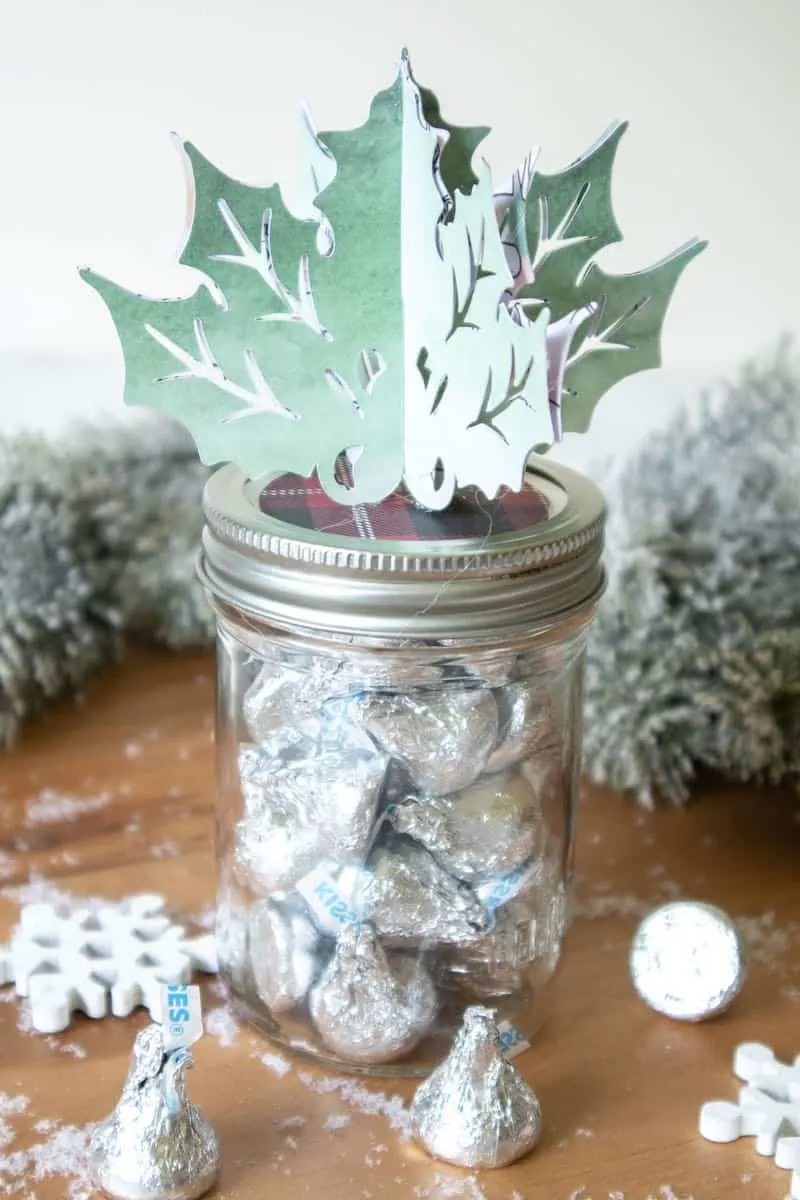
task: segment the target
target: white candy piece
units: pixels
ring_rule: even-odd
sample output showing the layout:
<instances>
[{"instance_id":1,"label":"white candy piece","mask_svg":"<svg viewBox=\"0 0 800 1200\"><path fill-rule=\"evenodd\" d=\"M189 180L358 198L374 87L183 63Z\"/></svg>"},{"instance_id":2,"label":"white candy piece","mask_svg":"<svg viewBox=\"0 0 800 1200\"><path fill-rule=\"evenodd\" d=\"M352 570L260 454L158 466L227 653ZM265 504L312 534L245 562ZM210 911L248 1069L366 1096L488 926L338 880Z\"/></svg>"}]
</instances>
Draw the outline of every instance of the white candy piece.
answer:
<instances>
[{"instance_id":1,"label":"white candy piece","mask_svg":"<svg viewBox=\"0 0 800 1200\"><path fill-rule=\"evenodd\" d=\"M191 938L166 915L164 897L150 894L130 897L116 904L63 906L48 903L27 905L21 909L20 921L9 946L0 948L0 983L15 983L17 996L29 998L33 1029L42 1034L59 1033L68 1027L73 1012L80 1011L94 1019L105 1017L109 1009L114 1016L125 1017L142 1004L158 1021L161 984L188 984L195 969L208 973L217 973L215 941L212 935Z\"/></svg>"}]
</instances>

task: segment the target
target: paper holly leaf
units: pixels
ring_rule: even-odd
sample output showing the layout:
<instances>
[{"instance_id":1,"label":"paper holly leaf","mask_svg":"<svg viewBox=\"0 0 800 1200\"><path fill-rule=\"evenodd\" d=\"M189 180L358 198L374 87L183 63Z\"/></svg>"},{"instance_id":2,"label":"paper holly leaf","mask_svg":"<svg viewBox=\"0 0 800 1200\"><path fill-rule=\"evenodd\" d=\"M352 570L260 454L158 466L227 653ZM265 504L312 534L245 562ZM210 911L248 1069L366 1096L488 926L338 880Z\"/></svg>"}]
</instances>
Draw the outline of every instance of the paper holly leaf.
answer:
<instances>
[{"instance_id":1,"label":"paper holly leaf","mask_svg":"<svg viewBox=\"0 0 800 1200\"><path fill-rule=\"evenodd\" d=\"M622 238L613 210L610 182L617 149L627 123L617 123L584 155L558 174L536 174L529 159L516 174L511 190L500 205L502 237L515 262L513 296L531 316L546 307L550 313L548 336L548 381L553 441L566 432L583 432L588 428L594 408L603 394L627 375L661 365L660 340L666 311L677 281L687 264L706 247L704 242L692 241L651 268L629 275L608 274L592 260L598 252Z\"/></svg>"},{"instance_id":2,"label":"paper holly leaf","mask_svg":"<svg viewBox=\"0 0 800 1200\"><path fill-rule=\"evenodd\" d=\"M661 326L676 277L701 246L695 243L638 276L610 276L595 264L593 255L621 237L611 206L611 170L623 126L615 127L584 157L557 175L536 174L530 157L505 195L494 197L488 167L472 160L488 130L445 122L436 95L415 83L405 54L395 84L374 96L366 122L357 129L318 134L305 119L305 168L297 212L289 211L278 186L254 188L227 177L187 142L184 147L192 173L193 221L180 262L200 272L204 281L190 297L169 301L140 297L91 272L83 273L111 310L124 349L126 402L163 409L187 425L205 462L235 461L249 476L265 481L281 473L316 474L331 497L350 505L381 500L402 483L422 505L443 508L457 487L477 486L491 498L501 486L520 488L529 454L571 429L584 429L600 394L626 374L658 364Z\"/></svg>"},{"instance_id":3,"label":"paper holly leaf","mask_svg":"<svg viewBox=\"0 0 800 1200\"><path fill-rule=\"evenodd\" d=\"M501 302L508 284L488 183L443 197L442 178L431 167L441 156L442 172L466 185L469 151L484 132L447 127L448 141L424 119L422 98L405 59L394 85L374 98L366 124L352 131L321 133L314 141L318 170L327 177L315 202L319 220L299 220L288 211L278 187L252 188L226 177L187 143L194 180L194 221L181 261L203 272L209 283L184 300L160 301L139 297L88 271L83 274L107 302L121 336L126 367L126 402L162 408L187 425L205 462L235 461L251 476L264 477L289 471L308 476L316 469L328 494L348 504L380 500L404 479L415 497L432 506L446 505L456 485L476 481L492 496L503 483L520 486L526 458L548 424L543 320L512 319ZM335 472L343 451L353 466L353 485L345 491Z\"/></svg>"},{"instance_id":4,"label":"paper holly leaf","mask_svg":"<svg viewBox=\"0 0 800 1200\"><path fill-rule=\"evenodd\" d=\"M705 248L705 243L693 240L651 268L629 275L611 275L592 263L580 284L580 302L595 309L576 333L567 359L563 382L565 393L563 427L565 432L584 432L589 426L592 414L599 399L613 384L636 372L660 366L660 339L665 315L676 284L688 263Z\"/></svg>"},{"instance_id":5,"label":"paper holly leaf","mask_svg":"<svg viewBox=\"0 0 800 1200\"><path fill-rule=\"evenodd\" d=\"M525 196L515 202L524 212L511 215L518 219L517 236L525 239L520 254L528 263L529 283L518 290L517 299L530 302L527 307L537 309L545 305L550 309L551 320L558 320L579 308L575 288L581 273L598 251L621 240L622 235L613 213L611 193L611 174L618 144L627 127L627 123L618 123L610 128L588 152L560 173L549 175L534 172Z\"/></svg>"}]
</instances>

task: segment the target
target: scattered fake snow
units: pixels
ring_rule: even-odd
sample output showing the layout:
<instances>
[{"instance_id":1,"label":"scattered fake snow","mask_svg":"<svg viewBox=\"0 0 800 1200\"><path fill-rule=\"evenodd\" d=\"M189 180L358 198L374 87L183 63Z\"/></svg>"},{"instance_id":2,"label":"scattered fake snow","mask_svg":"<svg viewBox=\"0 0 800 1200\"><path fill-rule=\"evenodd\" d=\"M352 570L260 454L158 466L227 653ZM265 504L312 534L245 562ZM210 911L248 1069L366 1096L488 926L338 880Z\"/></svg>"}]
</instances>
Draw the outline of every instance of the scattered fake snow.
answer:
<instances>
[{"instance_id":1,"label":"scattered fake snow","mask_svg":"<svg viewBox=\"0 0 800 1200\"><path fill-rule=\"evenodd\" d=\"M455 1200L455 1198L464 1198L464 1200L488 1200L486 1194L480 1186L477 1177L473 1175L466 1178L445 1175L438 1171L431 1186L418 1185L413 1190L413 1194L417 1197L435 1200Z\"/></svg>"},{"instance_id":2,"label":"scattered fake snow","mask_svg":"<svg viewBox=\"0 0 800 1200\"><path fill-rule=\"evenodd\" d=\"M80 1127L64 1125L59 1122L44 1140L24 1150L15 1151L0 1158L0 1194L9 1195L19 1193L21 1184L27 1186L32 1182L38 1182L55 1177L68 1177L71 1181L67 1195L68 1200L89 1200L93 1194L88 1168L88 1152L92 1126Z\"/></svg>"},{"instance_id":3,"label":"scattered fake snow","mask_svg":"<svg viewBox=\"0 0 800 1200\"><path fill-rule=\"evenodd\" d=\"M300 1071L298 1075L299 1080L311 1090L319 1094L327 1094L336 1093L349 1105L364 1115L386 1117L391 1128L400 1131L402 1141L410 1137L409 1113L400 1095L388 1096L384 1093L371 1091L350 1078L338 1077L315 1079L308 1071Z\"/></svg>"},{"instance_id":4,"label":"scattered fake snow","mask_svg":"<svg viewBox=\"0 0 800 1200\"><path fill-rule=\"evenodd\" d=\"M26 802L25 823L29 828L47 824L71 821L84 814L96 811L108 804L112 797L112 793L104 792L92 797L77 797L68 795L49 788L44 788L35 799Z\"/></svg>"},{"instance_id":5,"label":"scattered fake snow","mask_svg":"<svg viewBox=\"0 0 800 1200\"><path fill-rule=\"evenodd\" d=\"M326 1118L322 1128L327 1131L336 1131L347 1126L351 1123L351 1117L345 1114L332 1114Z\"/></svg>"},{"instance_id":6,"label":"scattered fake snow","mask_svg":"<svg viewBox=\"0 0 800 1200\"><path fill-rule=\"evenodd\" d=\"M221 1005L208 1011L205 1017L204 1026L206 1034L217 1039L222 1048L231 1048L236 1042L240 1032L240 1027L235 1017L225 1006Z\"/></svg>"},{"instance_id":7,"label":"scattered fake snow","mask_svg":"<svg viewBox=\"0 0 800 1200\"><path fill-rule=\"evenodd\" d=\"M29 1105L29 1097L21 1094L11 1095L4 1093L0 1093L0 1116L4 1117L22 1114L26 1111Z\"/></svg>"},{"instance_id":8,"label":"scattered fake snow","mask_svg":"<svg viewBox=\"0 0 800 1200\"><path fill-rule=\"evenodd\" d=\"M292 1070L291 1064L285 1057L279 1054L269 1052L262 1055L256 1055L264 1066L265 1066L281 1079Z\"/></svg>"}]
</instances>

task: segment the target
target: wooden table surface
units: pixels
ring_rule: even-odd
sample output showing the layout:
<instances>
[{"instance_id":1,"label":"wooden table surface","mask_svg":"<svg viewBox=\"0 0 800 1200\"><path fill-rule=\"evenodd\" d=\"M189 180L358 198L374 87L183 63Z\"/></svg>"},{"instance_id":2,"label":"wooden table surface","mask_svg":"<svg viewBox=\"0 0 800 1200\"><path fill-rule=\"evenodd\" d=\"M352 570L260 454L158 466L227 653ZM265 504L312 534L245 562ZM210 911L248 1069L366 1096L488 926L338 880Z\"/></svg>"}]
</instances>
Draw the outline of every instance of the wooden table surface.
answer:
<instances>
[{"instance_id":1,"label":"wooden table surface","mask_svg":"<svg viewBox=\"0 0 800 1200\"><path fill-rule=\"evenodd\" d=\"M498 1172L471 1174L431 1161L402 1135L403 1116L414 1082L345 1079L288 1059L228 1018L214 982L203 985L213 1033L198 1044L189 1091L218 1131L224 1158L219 1200L457 1197L497 1200L685 1200L780 1200L788 1189L788 1174L756 1155L752 1140L728 1146L707 1145L696 1133L698 1106L708 1098L735 1098L731 1051L742 1040L767 1041L785 1058L800 1052L800 824L797 798L786 791L706 783L695 804L645 813L618 796L585 787L578 848L579 908L554 990L553 1013L533 1047L517 1060L543 1102L544 1132L540 1147L526 1161ZM214 894L213 829L212 663L208 654L171 655L139 653L94 681L81 705L68 704L30 729L19 747L0 759L0 936L13 926L20 900L44 894L43 878L69 894L117 897L143 891L162 891L182 921L207 921ZM108 1114L119 1095L134 1034L146 1021L145 1013L93 1022L79 1016L63 1035L46 1039L29 1031L24 1007L7 987L0 995L0 1103L0 1194L47 1200L84 1200L94 1193L80 1179L84 1126ZM674 1023L647 1010L632 992L625 961L636 919L657 902L681 894L712 900L740 918L751 947L751 970L745 989L730 1013L698 1026Z\"/></svg>"}]
</instances>

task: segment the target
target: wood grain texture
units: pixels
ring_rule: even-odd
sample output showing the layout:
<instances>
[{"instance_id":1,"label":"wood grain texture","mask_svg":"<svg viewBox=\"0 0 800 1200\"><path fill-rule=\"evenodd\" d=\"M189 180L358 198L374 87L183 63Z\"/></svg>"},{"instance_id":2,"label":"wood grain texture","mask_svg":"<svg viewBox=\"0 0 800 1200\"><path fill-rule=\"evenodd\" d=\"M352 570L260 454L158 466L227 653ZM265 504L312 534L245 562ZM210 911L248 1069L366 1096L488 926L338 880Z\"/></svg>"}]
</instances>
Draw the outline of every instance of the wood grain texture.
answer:
<instances>
[{"instance_id":1,"label":"wood grain texture","mask_svg":"<svg viewBox=\"0 0 800 1200\"><path fill-rule=\"evenodd\" d=\"M756 1155L751 1141L723 1147L706 1144L695 1134L698 1107L705 1098L734 1098L731 1053L740 1040L763 1040L783 1055L800 1053L800 828L797 799L782 790L746 788L707 782L700 803L646 814L614 795L586 787L579 825L579 910L553 992L552 1014L532 1049L517 1060L542 1100L545 1133L538 1151L514 1168L472 1176L426 1159L378 1110L400 1111L415 1086L405 1081L337 1082L327 1073L294 1059L290 1065L256 1034L227 1029L222 1008L215 1016L217 1034L201 1040L189 1084L192 1095L218 1130L224 1155L219 1200L451 1197L539 1200L668 1200L672 1195L700 1200L776 1199L786 1194L787 1174ZM43 875L71 893L117 897L143 890L163 892L183 921L206 913L214 897L213 828L212 662L208 655L142 653L97 679L81 704L64 707L31 729L20 746L0 760L0 871L5 891L0 903L0 935L12 927L18 910L14 887ZM65 1034L49 1040L20 1030L25 1011L15 1001L0 1005L0 1092L30 1097L27 1112L5 1118L16 1139L0 1151L0 1193L54 1200L71 1195L65 1176L37 1179L41 1159L26 1158L25 1179L8 1172L8 1155L47 1140L34 1124L51 1118L76 1126L104 1117L119 1096L134 1032L146 1022L144 1014L95 1022L79 1017ZM710 899L742 918L752 944L752 967L746 989L730 1013L714 1022L696 1026L675 1024L648 1011L631 992L626 955L637 917L656 902L679 894ZM47 789L78 799L110 794L96 810L61 821L41 805ZM222 1005L213 985L205 985L207 1009Z\"/></svg>"}]
</instances>

